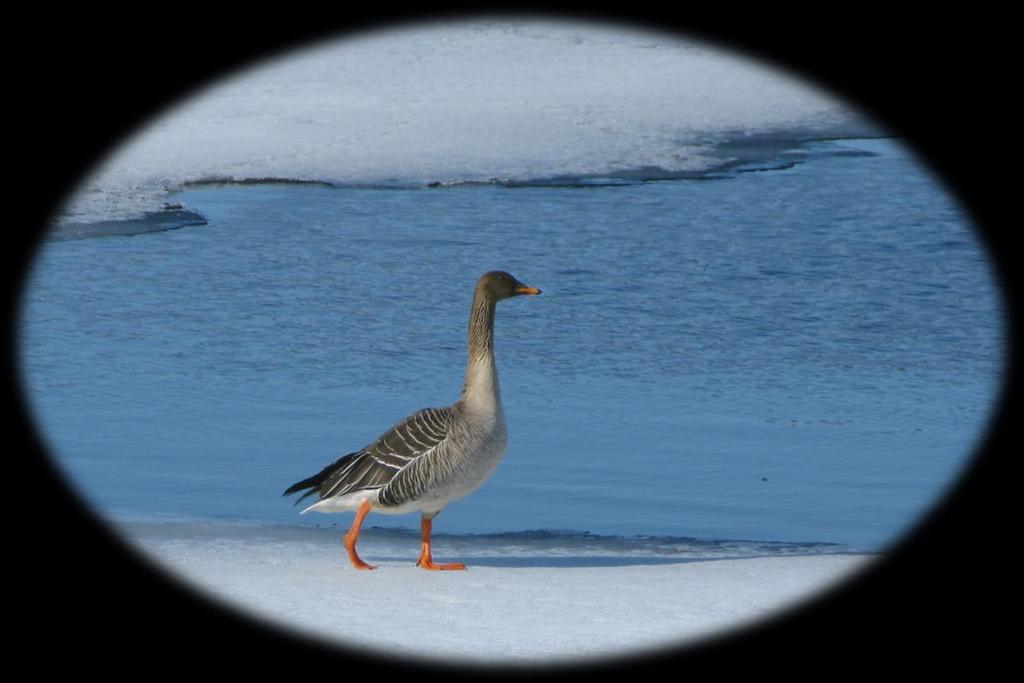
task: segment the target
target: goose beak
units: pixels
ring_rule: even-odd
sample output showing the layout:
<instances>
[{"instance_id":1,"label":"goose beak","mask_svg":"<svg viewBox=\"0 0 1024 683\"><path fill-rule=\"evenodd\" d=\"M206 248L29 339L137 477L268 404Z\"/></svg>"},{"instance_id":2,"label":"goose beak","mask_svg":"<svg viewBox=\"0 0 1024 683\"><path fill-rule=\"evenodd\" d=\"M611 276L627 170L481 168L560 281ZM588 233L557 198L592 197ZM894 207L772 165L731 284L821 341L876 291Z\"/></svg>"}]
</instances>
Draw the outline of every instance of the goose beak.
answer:
<instances>
[{"instance_id":1,"label":"goose beak","mask_svg":"<svg viewBox=\"0 0 1024 683\"><path fill-rule=\"evenodd\" d=\"M525 295L537 295L541 294L541 290L537 288L533 287L525 286L516 287L514 291L518 294Z\"/></svg>"}]
</instances>

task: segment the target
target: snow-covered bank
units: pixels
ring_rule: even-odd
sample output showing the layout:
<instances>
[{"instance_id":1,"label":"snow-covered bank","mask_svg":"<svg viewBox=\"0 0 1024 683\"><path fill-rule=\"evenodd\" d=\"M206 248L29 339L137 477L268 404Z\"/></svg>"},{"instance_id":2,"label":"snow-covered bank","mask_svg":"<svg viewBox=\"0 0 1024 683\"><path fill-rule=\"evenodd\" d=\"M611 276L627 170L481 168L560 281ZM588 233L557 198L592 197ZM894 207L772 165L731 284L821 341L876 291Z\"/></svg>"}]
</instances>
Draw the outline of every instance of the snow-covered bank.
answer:
<instances>
[{"instance_id":1,"label":"snow-covered bank","mask_svg":"<svg viewBox=\"0 0 1024 683\"><path fill-rule=\"evenodd\" d=\"M219 527L203 533L182 533L182 528L130 524L124 532L148 557L219 602L304 634L381 654L430 657L459 662L553 662L634 653L649 648L688 643L780 612L836 584L871 563L876 556L848 554L783 554L727 558L670 556L629 550L605 552L472 545L441 538L435 544L434 559L466 561L468 572L425 572L413 566L418 549L417 539L401 535L368 533L360 542L360 554L379 569L361 573L349 566L334 530L282 529L271 532Z\"/></svg>"},{"instance_id":2,"label":"snow-covered bank","mask_svg":"<svg viewBox=\"0 0 1024 683\"><path fill-rule=\"evenodd\" d=\"M799 80L720 49L673 35L612 25L523 19L518 20L434 22L398 27L308 46L283 58L261 62L195 94L143 128L103 163L66 209L63 221L82 222L138 218L172 200L168 194L190 181L271 178L353 184L521 180L608 174L629 170L698 171L743 154L758 134L801 131L817 137L871 131L843 105ZM727 139L738 142L721 151L715 148Z\"/></svg>"}]
</instances>

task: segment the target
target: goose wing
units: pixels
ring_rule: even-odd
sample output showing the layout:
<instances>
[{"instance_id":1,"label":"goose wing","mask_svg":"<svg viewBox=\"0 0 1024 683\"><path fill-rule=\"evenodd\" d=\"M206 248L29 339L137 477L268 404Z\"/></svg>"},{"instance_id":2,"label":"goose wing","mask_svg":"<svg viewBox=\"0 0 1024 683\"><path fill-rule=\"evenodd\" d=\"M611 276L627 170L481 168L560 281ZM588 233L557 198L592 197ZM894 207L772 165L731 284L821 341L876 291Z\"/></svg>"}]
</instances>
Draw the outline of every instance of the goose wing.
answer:
<instances>
[{"instance_id":1,"label":"goose wing","mask_svg":"<svg viewBox=\"0 0 1024 683\"><path fill-rule=\"evenodd\" d=\"M454 416L452 409L448 408L429 408L418 411L396 424L364 449L344 456L316 475L294 485L286 491L285 495L304 489L309 489L299 500L316 493L323 499L360 490L381 488L386 486L415 462L433 452L447 440L450 434Z\"/></svg>"}]
</instances>

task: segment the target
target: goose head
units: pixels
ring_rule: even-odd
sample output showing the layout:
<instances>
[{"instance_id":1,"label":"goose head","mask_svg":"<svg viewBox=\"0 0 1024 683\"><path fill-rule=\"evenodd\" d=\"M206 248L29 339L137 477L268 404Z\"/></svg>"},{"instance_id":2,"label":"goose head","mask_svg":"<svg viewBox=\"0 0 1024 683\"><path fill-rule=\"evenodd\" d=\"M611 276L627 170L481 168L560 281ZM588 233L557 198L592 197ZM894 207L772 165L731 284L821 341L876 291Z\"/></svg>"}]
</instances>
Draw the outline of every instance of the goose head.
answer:
<instances>
[{"instance_id":1,"label":"goose head","mask_svg":"<svg viewBox=\"0 0 1024 683\"><path fill-rule=\"evenodd\" d=\"M541 290L523 283L509 273L502 271L491 271L481 276L478 280L476 286L476 293L484 296L493 301L500 300L522 295L541 295Z\"/></svg>"}]
</instances>

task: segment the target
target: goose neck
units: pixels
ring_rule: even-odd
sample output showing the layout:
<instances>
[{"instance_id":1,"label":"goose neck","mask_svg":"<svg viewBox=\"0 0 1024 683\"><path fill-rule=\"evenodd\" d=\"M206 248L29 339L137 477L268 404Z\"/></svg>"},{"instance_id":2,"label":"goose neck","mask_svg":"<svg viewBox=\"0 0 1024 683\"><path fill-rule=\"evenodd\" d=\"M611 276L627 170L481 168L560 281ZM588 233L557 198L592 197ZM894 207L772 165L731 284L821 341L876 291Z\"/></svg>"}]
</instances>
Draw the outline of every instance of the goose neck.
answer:
<instances>
[{"instance_id":1,"label":"goose neck","mask_svg":"<svg viewBox=\"0 0 1024 683\"><path fill-rule=\"evenodd\" d=\"M473 300L468 328L468 355L465 380L462 395L463 401L480 404L500 401L497 373L493 352L493 334L495 310L495 301L477 292Z\"/></svg>"}]
</instances>

